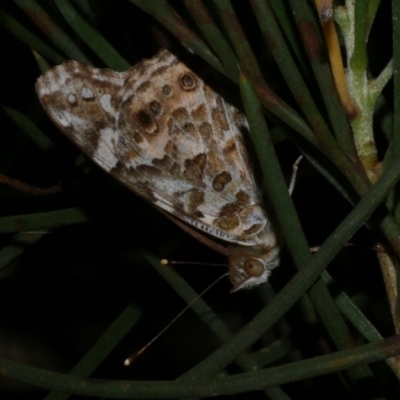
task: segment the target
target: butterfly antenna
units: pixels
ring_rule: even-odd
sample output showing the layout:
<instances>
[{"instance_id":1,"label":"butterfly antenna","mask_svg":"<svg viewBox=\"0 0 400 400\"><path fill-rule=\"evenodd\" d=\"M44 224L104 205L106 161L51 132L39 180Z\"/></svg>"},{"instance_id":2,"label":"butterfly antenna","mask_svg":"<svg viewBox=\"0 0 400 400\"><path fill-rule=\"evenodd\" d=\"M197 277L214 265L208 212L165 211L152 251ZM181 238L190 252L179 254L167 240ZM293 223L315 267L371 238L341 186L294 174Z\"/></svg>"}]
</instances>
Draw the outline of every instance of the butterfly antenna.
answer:
<instances>
[{"instance_id":1,"label":"butterfly antenna","mask_svg":"<svg viewBox=\"0 0 400 400\"><path fill-rule=\"evenodd\" d=\"M221 280L229 274L225 273L213 282L197 296L178 314L150 341L143 347L138 351L133 354L124 361L124 365L127 366L131 365L150 345L154 342L179 318L200 298L210 289Z\"/></svg>"},{"instance_id":2,"label":"butterfly antenna","mask_svg":"<svg viewBox=\"0 0 400 400\"><path fill-rule=\"evenodd\" d=\"M210 266L227 267L227 264L206 263L199 262L195 262L179 261L165 259L161 259L160 262L161 264L165 266L168 265L187 265L185 264L193 265Z\"/></svg>"}]
</instances>

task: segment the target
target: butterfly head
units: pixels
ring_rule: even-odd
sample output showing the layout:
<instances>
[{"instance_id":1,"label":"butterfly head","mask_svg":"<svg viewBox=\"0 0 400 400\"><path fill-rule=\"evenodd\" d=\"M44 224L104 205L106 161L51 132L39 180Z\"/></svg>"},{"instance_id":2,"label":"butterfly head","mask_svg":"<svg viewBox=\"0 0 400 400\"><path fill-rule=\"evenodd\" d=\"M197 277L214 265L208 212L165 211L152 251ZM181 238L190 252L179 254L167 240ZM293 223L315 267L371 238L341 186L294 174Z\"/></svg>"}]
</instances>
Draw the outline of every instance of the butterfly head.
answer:
<instances>
[{"instance_id":1,"label":"butterfly head","mask_svg":"<svg viewBox=\"0 0 400 400\"><path fill-rule=\"evenodd\" d=\"M235 292L241 289L250 289L267 281L273 269L279 265L279 256L280 248L276 243L273 247L256 246L247 248L239 247L231 247L229 253L229 260L230 264L229 269L229 273L230 279L233 285L231 292Z\"/></svg>"}]
</instances>

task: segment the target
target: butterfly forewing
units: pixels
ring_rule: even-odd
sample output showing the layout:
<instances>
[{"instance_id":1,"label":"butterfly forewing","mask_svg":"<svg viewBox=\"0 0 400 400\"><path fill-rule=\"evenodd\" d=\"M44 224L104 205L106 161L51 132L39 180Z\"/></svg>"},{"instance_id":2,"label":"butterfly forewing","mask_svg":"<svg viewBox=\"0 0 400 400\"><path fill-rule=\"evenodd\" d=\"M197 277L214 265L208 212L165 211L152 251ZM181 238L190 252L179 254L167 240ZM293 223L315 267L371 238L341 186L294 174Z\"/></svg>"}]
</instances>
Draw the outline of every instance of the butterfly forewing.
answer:
<instances>
[{"instance_id":1,"label":"butterfly forewing","mask_svg":"<svg viewBox=\"0 0 400 400\"><path fill-rule=\"evenodd\" d=\"M69 61L48 71L37 80L36 89L43 106L56 125L92 159L105 170L145 199L189 224L214 236L245 248L244 253L251 249L250 253L258 255L277 248L275 236L261 202L261 197L254 180L252 168L243 141L243 132L249 129L246 119L236 108L229 104L183 63L167 50L162 50L150 60L144 60L125 72L120 73L105 69L96 69L80 63Z\"/></svg>"}]
</instances>

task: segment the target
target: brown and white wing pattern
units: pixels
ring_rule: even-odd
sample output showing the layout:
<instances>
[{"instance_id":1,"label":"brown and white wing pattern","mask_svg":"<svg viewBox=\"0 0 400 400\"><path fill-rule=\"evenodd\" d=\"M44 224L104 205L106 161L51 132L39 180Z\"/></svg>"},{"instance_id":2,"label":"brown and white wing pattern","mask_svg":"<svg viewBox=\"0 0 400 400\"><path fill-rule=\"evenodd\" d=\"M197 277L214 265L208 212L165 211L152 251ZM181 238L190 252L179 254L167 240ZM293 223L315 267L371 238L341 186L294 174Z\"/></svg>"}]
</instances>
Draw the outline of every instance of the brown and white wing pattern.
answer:
<instances>
[{"instance_id":1,"label":"brown and white wing pattern","mask_svg":"<svg viewBox=\"0 0 400 400\"><path fill-rule=\"evenodd\" d=\"M183 63L167 50L162 50L151 59L142 61L125 72L120 73L105 69L96 69L80 63L69 61L50 70L38 79L36 89L42 105L55 124L97 164L131 189L155 205L199 229L221 239L257 253L265 253L265 249L277 248L276 239L264 209L243 142L243 132L248 130L247 121L243 115L207 85Z\"/></svg>"}]
</instances>

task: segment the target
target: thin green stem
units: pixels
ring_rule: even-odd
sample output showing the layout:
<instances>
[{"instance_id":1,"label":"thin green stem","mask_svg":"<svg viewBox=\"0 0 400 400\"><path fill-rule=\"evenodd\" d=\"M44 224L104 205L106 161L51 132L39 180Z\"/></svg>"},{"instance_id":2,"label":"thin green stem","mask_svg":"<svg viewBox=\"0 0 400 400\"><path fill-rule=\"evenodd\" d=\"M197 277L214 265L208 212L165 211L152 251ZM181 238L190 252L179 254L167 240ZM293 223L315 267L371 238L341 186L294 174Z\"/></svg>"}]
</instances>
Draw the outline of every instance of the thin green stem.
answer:
<instances>
[{"instance_id":1,"label":"thin green stem","mask_svg":"<svg viewBox=\"0 0 400 400\"><path fill-rule=\"evenodd\" d=\"M114 349L119 343L138 321L141 315L141 311L137 308L129 304L107 329L104 333L77 364L72 369L69 374L72 376L85 378L89 377ZM58 392L50 392L43 400L65 400L69 398L71 394Z\"/></svg>"},{"instance_id":2,"label":"thin green stem","mask_svg":"<svg viewBox=\"0 0 400 400\"><path fill-rule=\"evenodd\" d=\"M65 19L72 28L93 52L110 68L117 71L124 71L130 67L129 63L122 57L100 33L84 20L74 8L71 3L61 0L54 0L54 2Z\"/></svg>"},{"instance_id":3,"label":"thin green stem","mask_svg":"<svg viewBox=\"0 0 400 400\"><path fill-rule=\"evenodd\" d=\"M3 217L0 218L0 233L19 232L36 230L41 229L49 229L61 226L77 224L86 222L89 220L89 216L81 208L69 208L67 209L22 215Z\"/></svg>"},{"instance_id":4,"label":"thin green stem","mask_svg":"<svg viewBox=\"0 0 400 400\"><path fill-rule=\"evenodd\" d=\"M230 45L212 18L208 10L203 2L194 2L190 0L184 0L184 2L189 11L196 22L198 27L206 39L208 44L212 47L227 71L227 75L234 77L237 73L237 69L238 61L236 56Z\"/></svg>"},{"instance_id":5,"label":"thin green stem","mask_svg":"<svg viewBox=\"0 0 400 400\"><path fill-rule=\"evenodd\" d=\"M54 63L57 64L61 63L65 61L65 57L55 51L41 40L24 26L12 17L2 10L0 10L0 24L11 33L16 37L29 46L34 49L40 54L50 60Z\"/></svg>"},{"instance_id":6,"label":"thin green stem","mask_svg":"<svg viewBox=\"0 0 400 400\"><path fill-rule=\"evenodd\" d=\"M371 91L370 93L374 100L376 100L378 96L380 96L383 89L391 78L392 78L394 70L393 67L393 60L394 59L390 60L386 66L382 71L378 77L371 81L369 83Z\"/></svg>"},{"instance_id":7,"label":"thin green stem","mask_svg":"<svg viewBox=\"0 0 400 400\"><path fill-rule=\"evenodd\" d=\"M90 60L86 56L73 41L53 20L37 2L36 0L14 0L14 1L41 31L62 51L70 58L87 64L91 64Z\"/></svg>"},{"instance_id":8,"label":"thin green stem","mask_svg":"<svg viewBox=\"0 0 400 400\"><path fill-rule=\"evenodd\" d=\"M367 55L366 51L367 37L368 11L369 5L369 1L364 1L346 0L346 8L350 7L350 3L352 3L351 7L354 7L354 12L353 16L354 24L354 50L350 58L350 66L356 74L358 72L364 73L367 68Z\"/></svg>"},{"instance_id":9,"label":"thin green stem","mask_svg":"<svg viewBox=\"0 0 400 400\"><path fill-rule=\"evenodd\" d=\"M394 75L393 73L394 83L394 108L393 113L394 117L393 126L393 138L392 136L394 155L395 157L399 157L400 153L400 45L399 47L400 39L400 1L392 0L392 10L393 16L392 20L393 24L393 67Z\"/></svg>"},{"instance_id":10,"label":"thin green stem","mask_svg":"<svg viewBox=\"0 0 400 400\"><path fill-rule=\"evenodd\" d=\"M81 395L111 398L166 399L205 397L243 393L281 384L303 380L352 367L358 365L374 362L400 354L400 337L396 336L377 343L365 345L354 349L339 352L277 367L228 377L221 377L203 380L200 385L197 380L190 382L151 381L115 381L81 378L48 371L22 365L4 358L0 358L0 375L43 388ZM318 365L318 370L314 367Z\"/></svg>"},{"instance_id":11,"label":"thin green stem","mask_svg":"<svg viewBox=\"0 0 400 400\"><path fill-rule=\"evenodd\" d=\"M14 109L6 107L3 107L3 109L12 120L31 138L42 151L46 152L52 149L54 145L52 141L31 121L26 117L26 115Z\"/></svg>"},{"instance_id":12,"label":"thin green stem","mask_svg":"<svg viewBox=\"0 0 400 400\"><path fill-rule=\"evenodd\" d=\"M147 0L128 0L144 11L155 18L157 20L179 39L183 43L184 43L197 54L202 57L205 61L211 65L217 70L224 74L224 68L221 63L198 36L194 33L178 15L177 13L172 10L168 3L164 0L158 0L154 2L150 2Z\"/></svg>"}]
</instances>

